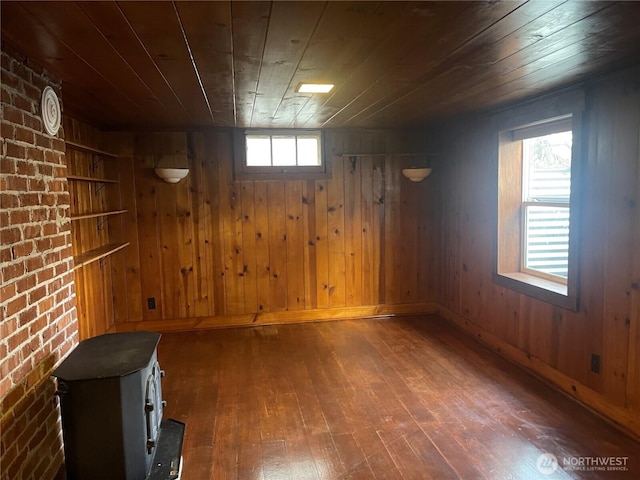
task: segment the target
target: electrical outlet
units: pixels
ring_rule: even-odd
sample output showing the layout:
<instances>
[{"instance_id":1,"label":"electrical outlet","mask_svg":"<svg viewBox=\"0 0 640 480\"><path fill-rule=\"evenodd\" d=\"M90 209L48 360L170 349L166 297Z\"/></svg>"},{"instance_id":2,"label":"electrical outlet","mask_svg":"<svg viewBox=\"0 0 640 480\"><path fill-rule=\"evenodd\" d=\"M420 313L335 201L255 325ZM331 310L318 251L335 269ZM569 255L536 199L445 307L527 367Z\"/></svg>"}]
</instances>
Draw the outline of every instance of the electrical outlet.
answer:
<instances>
[{"instance_id":1,"label":"electrical outlet","mask_svg":"<svg viewBox=\"0 0 640 480\"><path fill-rule=\"evenodd\" d=\"M147 298L147 305L149 310L155 310L156 308L156 301L155 297L149 297L151 298Z\"/></svg>"},{"instance_id":2,"label":"electrical outlet","mask_svg":"<svg viewBox=\"0 0 640 480\"><path fill-rule=\"evenodd\" d=\"M600 373L600 355L595 354L591 354L591 371L595 373Z\"/></svg>"}]
</instances>

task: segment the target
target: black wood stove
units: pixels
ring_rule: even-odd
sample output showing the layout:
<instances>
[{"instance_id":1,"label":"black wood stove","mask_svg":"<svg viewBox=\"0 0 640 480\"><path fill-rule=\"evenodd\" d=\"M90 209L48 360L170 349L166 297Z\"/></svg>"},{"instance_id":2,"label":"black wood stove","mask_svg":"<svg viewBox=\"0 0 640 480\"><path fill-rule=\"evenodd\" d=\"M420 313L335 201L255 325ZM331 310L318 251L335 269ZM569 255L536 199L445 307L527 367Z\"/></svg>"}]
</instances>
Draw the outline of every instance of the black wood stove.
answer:
<instances>
[{"instance_id":1,"label":"black wood stove","mask_svg":"<svg viewBox=\"0 0 640 480\"><path fill-rule=\"evenodd\" d=\"M182 443L185 425L179 421L162 419L165 403L162 398L161 378L164 374L157 361L157 350L160 334L148 332L131 332L103 335L82 341L52 374L56 377L61 406L67 480L174 480L180 477Z\"/></svg>"}]
</instances>

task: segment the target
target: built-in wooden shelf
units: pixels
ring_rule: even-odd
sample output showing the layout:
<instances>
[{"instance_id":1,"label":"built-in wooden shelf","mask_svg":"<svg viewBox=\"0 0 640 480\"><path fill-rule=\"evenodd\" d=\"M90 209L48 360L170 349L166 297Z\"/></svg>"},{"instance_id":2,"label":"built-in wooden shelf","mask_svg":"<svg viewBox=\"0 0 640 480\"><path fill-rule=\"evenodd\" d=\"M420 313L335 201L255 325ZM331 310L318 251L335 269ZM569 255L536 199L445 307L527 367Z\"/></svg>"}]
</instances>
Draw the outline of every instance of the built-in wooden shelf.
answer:
<instances>
[{"instance_id":1,"label":"built-in wooden shelf","mask_svg":"<svg viewBox=\"0 0 640 480\"><path fill-rule=\"evenodd\" d=\"M120 243L115 243L107 244L95 249L83 253L77 256L74 256L75 269L81 268L93 262L97 261L110 255L128 246L130 242L124 242Z\"/></svg>"},{"instance_id":2,"label":"built-in wooden shelf","mask_svg":"<svg viewBox=\"0 0 640 480\"><path fill-rule=\"evenodd\" d=\"M84 145L71 141L65 141L66 145L74 149L83 151L99 155L112 157L114 158L118 157L118 155L95 148Z\"/></svg>"},{"instance_id":3,"label":"built-in wooden shelf","mask_svg":"<svg viewBox=\"0 0 640 480\"><path fill-rule=\"evenodd\" d=\"M103 212L97 212L82 214L71 215L71 221L77 220L93 218L103 217L107 216L123 214L127 212L125 208L124 210L115 210Z\"/></svg>"},{"instance_id":4,"label":"built-in wooden shelf","mask_svg":"<svg viewBox=\"0 0 640 480\"><path fill-rule=\"evenodd\" d=\"M119 183L119 181L118 180L99 178L84 176L72 175L68 175L67 178L69 180L85 181L89 182L108 183Z\"/></svg>"}]
</instances>

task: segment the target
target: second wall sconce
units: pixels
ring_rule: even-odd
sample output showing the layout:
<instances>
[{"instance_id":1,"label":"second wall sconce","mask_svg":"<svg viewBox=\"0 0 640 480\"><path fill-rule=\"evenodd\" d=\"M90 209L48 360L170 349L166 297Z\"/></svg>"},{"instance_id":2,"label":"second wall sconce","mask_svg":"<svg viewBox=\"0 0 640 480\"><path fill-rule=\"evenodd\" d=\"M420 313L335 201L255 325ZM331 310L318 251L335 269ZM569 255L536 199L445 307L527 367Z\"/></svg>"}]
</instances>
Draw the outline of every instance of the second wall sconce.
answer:
<instances>
[{"instance_id":1,"label":"second wall sconce","mask_svg":"<svg viewBox=\"0 0 640 480\"><path fill-rule=\"evenodd\" d=\"M431 168L422 168L412 167L408 168L402 169L402 174L412 182L420 182L430 174L432 170Z\"/></svg>"},{"instance_id":2,"label":"second wall sconce","mask_svg":"<svg viewBox=\"0 0 640 480\"><path fill-rule=\"evenodd\" d=\"M154 168L156 175L168 183L177 183L181 180L186 177L189 172L189 168Z\"/></svg>"}]
</instances>

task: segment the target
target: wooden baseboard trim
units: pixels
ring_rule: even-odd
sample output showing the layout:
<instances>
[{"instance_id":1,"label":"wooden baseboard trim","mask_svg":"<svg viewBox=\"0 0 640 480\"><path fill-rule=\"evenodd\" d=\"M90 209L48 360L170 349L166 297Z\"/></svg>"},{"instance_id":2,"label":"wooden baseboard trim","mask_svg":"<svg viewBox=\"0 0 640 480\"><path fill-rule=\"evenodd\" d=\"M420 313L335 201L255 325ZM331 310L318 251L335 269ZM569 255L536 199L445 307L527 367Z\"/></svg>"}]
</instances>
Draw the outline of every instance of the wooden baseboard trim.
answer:
<instances>
[{"instance_id":1,"label":"wooden baseboard trim","mask_svg":"<svg viewBox=\"0 0 640 480\"><path fill-rule=\"evenodd\" d=\"M168 332L237 327L241 327L314 322L405 315L433 314L438 312L438 305L434 302L429 303L386 305L382 305L305 310L272 312L265 313L228 315L205 317L120 323L115 324L115 332L121 332L145 330L159 332Z\"/></svg>"},{"instance_id":2,"label":"wooden baseboard trim","mask_svg":"<svg viewBox=\"0 0 640 480\"><path fill-rule=\"evenodd\" d=\"M500 355L522 367L541 380L564 393L636 440L640 440L640 418L631 411L612 404L597 392L587 387L524 351L511 345L458 314L439 304L438 314L458 328L496 352Z\"/></svg>"}]
</instances>

